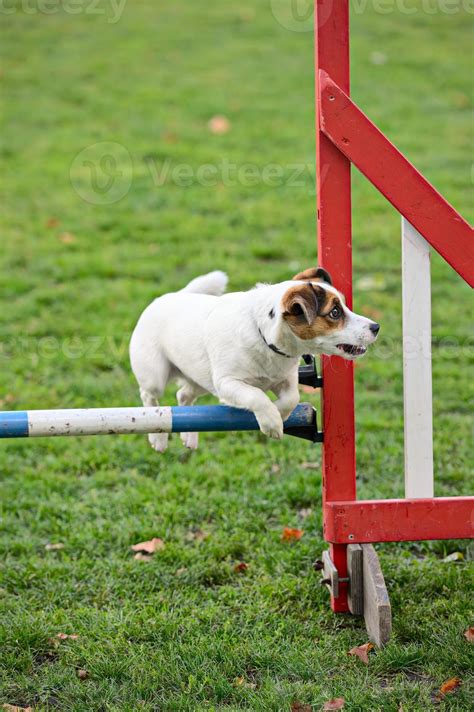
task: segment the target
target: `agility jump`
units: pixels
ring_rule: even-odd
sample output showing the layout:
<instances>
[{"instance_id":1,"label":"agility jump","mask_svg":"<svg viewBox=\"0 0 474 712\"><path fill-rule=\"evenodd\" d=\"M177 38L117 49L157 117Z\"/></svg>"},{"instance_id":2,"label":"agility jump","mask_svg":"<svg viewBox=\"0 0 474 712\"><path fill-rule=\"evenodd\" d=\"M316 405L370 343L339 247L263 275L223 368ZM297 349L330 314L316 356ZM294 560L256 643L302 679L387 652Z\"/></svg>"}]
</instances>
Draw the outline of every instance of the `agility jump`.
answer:
<instances>
[{"instance_id":1,"label":"agility jump","mask_svg":"<svg viewBox=\"0 0 474 712\"><path fill-rule=\"evenodd\" d=\"M0 438L18 438L74 436L164 433L203 432L258 431L259 426L253 413L244 410L221 405L213 406L144 407L83 409L40 410L0 412ZM320 442L322 437L317 428L316 411L309 403L299 404L284 424L284 433L315 442Z\"/></svg>"}]
</instances>

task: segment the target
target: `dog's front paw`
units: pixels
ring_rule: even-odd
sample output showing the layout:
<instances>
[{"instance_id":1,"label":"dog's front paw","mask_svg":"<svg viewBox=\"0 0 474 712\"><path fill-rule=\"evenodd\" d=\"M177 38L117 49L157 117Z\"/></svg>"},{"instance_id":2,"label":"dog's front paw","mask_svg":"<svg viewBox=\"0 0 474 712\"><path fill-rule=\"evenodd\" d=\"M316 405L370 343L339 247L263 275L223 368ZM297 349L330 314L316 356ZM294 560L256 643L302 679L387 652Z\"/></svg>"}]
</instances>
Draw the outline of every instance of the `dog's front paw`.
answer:
<instances>
[{"instance_id":1,"label":"dog's front paw","mask_svg":"<svg viewBox=\"0 0 474 712\"><path fill-rule=\"evenodd\" d=\"M158 452L163 453L167 449L169 436L167 433L154 433L148 435L148 439L152 448Z\"/></svg>"},{"instance_id":2,"label":"dog's front paw","mask_svg":"<svg viewBox=\"0 0 474 712\"><path fill-rule=\"evenodd\" d=\"M276 410L263 413L256 414L257 419L261 432L271 438L279 440L283 437L283 421L277 409Z\"/></svg>"}]
</instances>

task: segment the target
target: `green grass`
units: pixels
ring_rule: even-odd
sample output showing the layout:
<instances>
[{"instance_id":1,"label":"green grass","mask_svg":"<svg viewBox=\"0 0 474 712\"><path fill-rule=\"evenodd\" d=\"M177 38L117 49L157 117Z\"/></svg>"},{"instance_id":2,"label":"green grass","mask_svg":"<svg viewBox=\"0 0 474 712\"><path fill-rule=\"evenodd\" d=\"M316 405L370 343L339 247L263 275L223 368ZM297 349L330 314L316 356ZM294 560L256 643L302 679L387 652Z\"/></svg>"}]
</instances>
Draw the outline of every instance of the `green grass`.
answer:
<instances>
[{"instance_id":1,"label":"green grass","mask_svg":"<svg viewBox=\"0 0 474 712\"><path fill-rule=\"evenodd\" d=\"M311 564L324 548L321 532L319 449L291 439L277 444L254 434L203 435L199 452L190 456L175 437L166 456L157 456L142 437L5 442L0 449L2 482L1 701L42 710L88 711L288 710L295 699L319 709L330 697L345 696L347 710L426 711L441 683L457 674L464 684L437 709L469 710L472 654L462 632L472 623L472 564L443 562L447 553L467 550L465 541L379 546L393 607L394 629L391 644L371 656L368 668L346 652L367 639L361 620L333 615ZM4 409L137 404L136 388L127 360L127 341L140 311L153 297L213 268L229 272L232 289L248 288L258 280L278 281L315 262L312 35L287 31L275 21L268 2L133 0L114 25L103 15L17 12L2 16L2 200L0 400ZM471 170L471 16L465 13L377 14L370 3L352 21L353 95L366 111L466 217L473 218ZM399 217L359 175L354 175L355 304L382 322L380 343L356 370L359 494L365 498L403 494ZM433 333L437 495L467 494L472 487L472 432L468 288L436 255L433 259ZM115 204L90 204L79 197L88 185L88 169L73 159L85 148L102 140L120 143L132 157L133 173L130 191ZM183 187L168 179L161 187L152 178L165 164L221 165L224 160L236 165L283 166L284 179L271 186L260 180ZM133 560L129 545L153 536L163 537L167 547L149 562ZM225 136L211 135L206 124L215 114L227 115L233 127ZM293 546L280 541L282 526L302 527L306 535ZM297 186L290 179L293 163L306 167ZM80 635L55 646L49 641L60 632ZM116 156L126 182L130 165L126 154ZM195 527L210 535L200 542L187 535ZM244 574L233 572L241 559L250 565ZM385 55L385 64L373 64L373 51ZM60 551L46 551L45 544L63 542ZM90 672L86 681L76 677L80 667Z\"/></svg>"}]
</instances>

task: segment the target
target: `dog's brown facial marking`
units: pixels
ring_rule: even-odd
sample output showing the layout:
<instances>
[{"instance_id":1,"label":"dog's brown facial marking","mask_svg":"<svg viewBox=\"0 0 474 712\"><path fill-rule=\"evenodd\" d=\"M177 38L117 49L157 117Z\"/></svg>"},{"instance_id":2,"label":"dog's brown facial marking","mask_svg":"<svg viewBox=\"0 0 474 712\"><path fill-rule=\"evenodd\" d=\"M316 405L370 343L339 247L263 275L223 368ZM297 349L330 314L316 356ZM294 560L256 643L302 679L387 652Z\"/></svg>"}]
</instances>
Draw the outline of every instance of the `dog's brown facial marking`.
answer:
<instances>
[{"instance_id":1,"label":"dog's brown facial marking","mask_svg":"<svg viewBox=\"0 0 474 712\"><path fill-rule=\"evenodd\" d=\"M323 336L342 328L346 318L341 301L337 294L330 292L318 285L308 282L307 284L299 285L288 289L282 298L282 307L283 317L295 335L302 340L308 340Z\"/></svg>"},{"instance_id":2,"label":"dog's brown facial marking","mask_svg":"<svg viewBox=\"0 0 474 712\"><path fill-rule=\"evenodd\" d=\"M299 273L292 278L293 280L306 281L318 281L325 282L332 285L332 279L330 275L327 271L320 267L316 268L309 268Z\"/></svg>"}]
</instances>

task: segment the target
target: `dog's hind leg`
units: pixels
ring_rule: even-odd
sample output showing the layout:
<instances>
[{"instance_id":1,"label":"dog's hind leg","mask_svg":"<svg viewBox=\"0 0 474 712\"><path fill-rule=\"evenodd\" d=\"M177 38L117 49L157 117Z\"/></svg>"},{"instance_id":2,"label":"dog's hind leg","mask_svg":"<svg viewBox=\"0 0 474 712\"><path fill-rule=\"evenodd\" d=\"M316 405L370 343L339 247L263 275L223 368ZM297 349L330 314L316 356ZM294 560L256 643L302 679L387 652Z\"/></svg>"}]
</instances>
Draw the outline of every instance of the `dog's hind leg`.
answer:
<instances>
[{"instance_id":1,"label":"dog's hind leg","mask_svg":"<svg viewBox=\"0 0 474 712\"><path fill-rule=\"evenodd\" d=\"M169 437L169 433L149 433L148 439L152 448L158 452L163 452L167 449ZM152 393L142 388L140 390L140 396L145 407L155 407L159 406L158 396L155 391Z\"/></svg>"},{"instance_id":2,"label":"dog's hind leg","mask_svg":"<svg viewBox=\"0 0 474 712\"><path fill-rule=\"evenodd\" d=\"M205 392L194 384L187 381L186 380L177 393L177 401L179 406L188 406L193 405L199 395ZM194 450L198 448L199 434L196 432L187 432L179 434L184 445L188 448Z\"/></svg>"},{"instance_id":3,"label":"dog's hind leg","mask_svg":"<svg viewBox=\"0 0 474 712\"><path fill-rule=\"evenodd\" d=\"M140 396L145 407L155 407L159 406L159 401L165 389L171 374L172 367L169 361L163 354L155 352L151 354L144 352L138 352L132 362L132 366L140 388ZM167 449L169 433L151 433L147 436L151 446L158 452L163 452Z\"/></svg>"}]
</instances>

